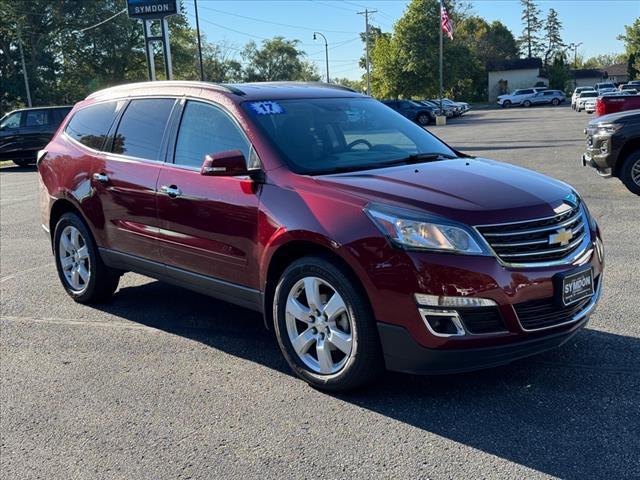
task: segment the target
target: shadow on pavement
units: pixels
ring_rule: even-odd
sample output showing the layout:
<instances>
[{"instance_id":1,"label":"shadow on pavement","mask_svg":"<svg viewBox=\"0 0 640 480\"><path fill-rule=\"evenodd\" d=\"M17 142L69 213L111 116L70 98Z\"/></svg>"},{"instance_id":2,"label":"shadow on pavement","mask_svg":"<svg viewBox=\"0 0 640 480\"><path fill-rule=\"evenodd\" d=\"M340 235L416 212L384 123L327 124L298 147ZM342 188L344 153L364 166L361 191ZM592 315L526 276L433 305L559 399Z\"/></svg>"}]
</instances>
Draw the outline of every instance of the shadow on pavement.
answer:
<instances>
[{"instance_id":1,"label":"shadow on pavement","mask_svg":"<svg viewBox=\"0 0 640 480\"><path fill-rule=\"evenodd\" d=\"M640 339L586 329L560 349L503 367L474 373L434 377L420 377L388 373L374 386L356 393L335 395L339 399L404 423L544 473L566 479L603 478L639 478L640 472ZM145 285L120 289L110 303L100 306L102 310L125 319L198 341L211 347L288 374L289 370L279 351L272 334L264 329L261 316L256 313L158 282L152 282ZM452 457L450 462L463 462L464 458Z\"/></svg>"}]
</instances>

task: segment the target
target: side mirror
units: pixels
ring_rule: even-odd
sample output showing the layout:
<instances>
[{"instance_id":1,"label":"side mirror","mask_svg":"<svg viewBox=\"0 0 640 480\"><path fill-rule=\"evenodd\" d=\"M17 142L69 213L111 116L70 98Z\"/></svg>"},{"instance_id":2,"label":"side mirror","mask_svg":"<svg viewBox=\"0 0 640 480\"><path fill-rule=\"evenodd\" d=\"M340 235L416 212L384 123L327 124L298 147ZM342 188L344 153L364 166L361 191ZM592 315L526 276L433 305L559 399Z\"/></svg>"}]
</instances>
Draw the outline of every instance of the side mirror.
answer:
<instances>
[{"instance_id":1,"label":"side mirror","mask_svg":"<svg viewBox=\"0 0 640 480\"><path fill-rule=\"evenodd\" d=\"M226 176L224 177L247 175L249 174L246 163L246 160L242 152L238 150L231 150L208 155L207 154L200 171L201 175L206 176Z\"/></svg>"}]
</instances>

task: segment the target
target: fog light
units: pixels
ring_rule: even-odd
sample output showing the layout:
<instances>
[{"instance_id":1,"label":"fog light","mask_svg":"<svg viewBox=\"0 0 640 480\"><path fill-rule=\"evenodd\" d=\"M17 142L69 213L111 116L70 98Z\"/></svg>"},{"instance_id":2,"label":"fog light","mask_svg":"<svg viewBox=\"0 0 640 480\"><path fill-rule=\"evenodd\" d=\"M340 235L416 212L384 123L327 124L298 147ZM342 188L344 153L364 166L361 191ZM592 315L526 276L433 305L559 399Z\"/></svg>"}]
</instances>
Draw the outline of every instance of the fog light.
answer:
<instances>
[{"instance_id":1,"label":"fog light","mask_svg":"<svg viewBox=\"0 0 640 480\"><path fill-rule=\"evenodd\" d=\"M490 299L473 297L451 296L441 296L425 294L414 294L414 298L419 305L445 307L457 308L466 307L488 307L497 306L496 302Z\"/></svg>"},{"instance_id":2,"label":"fog light","mask_svg":"<svg viewBox=\"0 0 640 480\"><path fill-rule=\"evenodd\" d=\"M422 318L430 332L436 336L444 337L457 336L461 336L465 334L465 331L457 311L453 310L419 309Z\"/></svg>"},{"instance_id":3,"label":"fog light","mask_svg":"<svg viewBox=\"0 0 640 480\"><path fill-rule=\"evenodd\" d=\"M602 154L607 154L608 152L608 143L606 140L601 144L600 149L600 150Z\"/></svg>"}]
</instances>

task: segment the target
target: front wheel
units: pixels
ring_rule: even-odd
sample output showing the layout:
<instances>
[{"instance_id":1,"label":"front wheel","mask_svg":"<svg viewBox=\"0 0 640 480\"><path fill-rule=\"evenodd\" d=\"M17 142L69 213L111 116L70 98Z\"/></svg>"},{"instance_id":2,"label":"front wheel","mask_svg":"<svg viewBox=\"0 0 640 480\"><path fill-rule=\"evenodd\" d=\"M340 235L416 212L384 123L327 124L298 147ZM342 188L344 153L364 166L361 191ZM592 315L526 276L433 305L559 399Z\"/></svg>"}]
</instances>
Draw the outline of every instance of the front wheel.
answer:
<instances>
[{"instance_id":1,"label":"front wheel","mask_svg":"<svg viewBox=\"0 0 640 480\"><path fill-rule=\"evenodd\" d=\"M66 213L59 219L54 232L54 251L56 266L60 280L67 293L77 302L85 304L101 302L109 298L116 290L119 282L120 272L108 268L103 262L90 232L80 217L73 213Z\"/></svg>"},{"instance_id":2,"label":"front wheel","mask_svg":"<svg viewBox=\"0 0 640 480\"><path fill-rule=\"evenodd\" d=\"M359 387L373 380L383 368L381 350L375 322L365 294L357 287L352 275L332 259L319 256L301 258L293 263L283 272L276 288L273 303L275 331L281 351L292 370L301 378L314 387L334 391L343 391Z\"/></svg>"},{"instance_id":3,"label":"front wheel","mask_svg":"<svg viewBox=\"0 0 640 480\"><path fill-rule=\"evenodd\" d=\"M620 173L620 178L626 187L633 193L640 196L640 151L637 151L632 154L625 160Z\"/></svg>"},{"instance_id":4,"label":"front wheel","mask_svg":"<svg viewBox=\"0 0 640 480\"><path fill-rule=\"evenodd\" d=\"M424 113L420 113L417 118L417 121L419 125L424 126L428 125L430 120L430 118L428 114Z\"/></svg>"},{"instance_id":5,"label":"front wheel","mask_svg":"<svg viewBox=\"0 0 640 480\"><path fill-rule=\"evenodd\" d=\"M511 101L507 100L505 100L502 105L503 105L504 108L510 108L511 104Z\"/></svg>"},{"instance_id":6,"label":"front wheel","mask_svg":"<svg viewBox=\"0 0 640 480\"><path fill-rule=\"evenodd\" d=\"M559 105L560 101L557 99L553 99L552 101L552 105L557 106Z\"/></svg>"}]
</instances>

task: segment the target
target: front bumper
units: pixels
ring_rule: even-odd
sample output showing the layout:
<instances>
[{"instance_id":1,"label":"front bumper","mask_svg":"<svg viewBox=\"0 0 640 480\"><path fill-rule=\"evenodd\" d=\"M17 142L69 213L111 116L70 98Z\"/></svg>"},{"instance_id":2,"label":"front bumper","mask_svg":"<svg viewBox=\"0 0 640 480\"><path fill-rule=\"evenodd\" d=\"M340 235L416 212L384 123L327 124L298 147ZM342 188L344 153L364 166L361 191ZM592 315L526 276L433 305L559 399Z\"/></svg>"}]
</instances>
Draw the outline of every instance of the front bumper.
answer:
<instances>
[{"instance_id":1,"label":"front bumper","mask_svg":"<svg viewBox=\"0 0 640 480\"><path fill-rule=\"evenodd\" d=\"M378 330L384 353L385 365L388 370L414 374L443 374L460 373L494 367L507 364L517 360L559 347L568 341L586 325L588 318L588 313L583 319L574 324L572 328L552 334L503 345L462 350L442 350L430 349L419 345L403 327L378 322Z\"/></svg>"}]
</instances>

